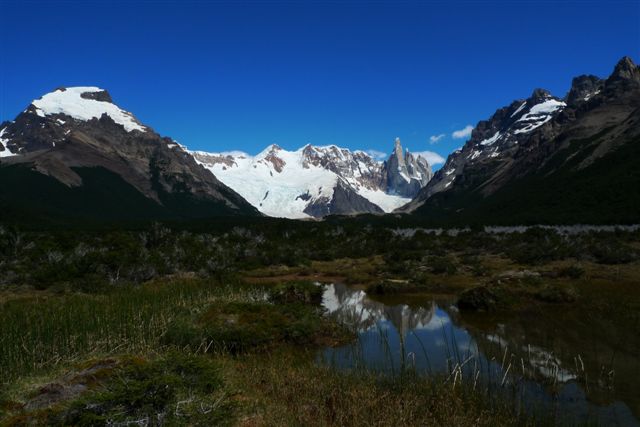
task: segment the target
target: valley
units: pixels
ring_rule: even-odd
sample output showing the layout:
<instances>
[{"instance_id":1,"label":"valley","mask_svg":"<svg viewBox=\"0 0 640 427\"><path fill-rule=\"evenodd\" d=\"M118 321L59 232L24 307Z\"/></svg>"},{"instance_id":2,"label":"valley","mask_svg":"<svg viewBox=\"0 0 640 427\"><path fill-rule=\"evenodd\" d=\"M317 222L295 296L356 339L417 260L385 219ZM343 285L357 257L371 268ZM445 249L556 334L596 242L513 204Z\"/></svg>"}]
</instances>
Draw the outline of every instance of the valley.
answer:
<instances>
[{"instance_id":1,"label":"valley","mask_svg":"<svg viewBox=\"0 0 640 427\"><path fill-rule=\"evenodd\" d=\"M640 295L635 278L640 274L640 238L637 230L567 232L536 227L514 231L399 232L372 222L305 223L267 219L240 226L208 225L207 229L171 228L159 224L133 231L85 231L78 233L4 230L0 233L4 272L0 302L3 390L0 416L5 424L34 423L129 422L160 417L167 422L241 424L322 423L380 422L393 425L401 416L436 423L455 418L460 425L522 425L576 420L637 425L639 406L636 375L639 364L637 334ZM161 394L151 391L169 380L172 387ZM418 410L429 401L430 411ZM193 378L207 379L205 383L193 383Z\"/></svg>"},{"instance_id":2,"label":"valley","mask_svg":"<svg viewBox=\"0 0 640 427\"><path fill-rule=\"evenodd\" d=\"M554 426L640 426L640 68L629 55L640 53L640 8L633 2L305 2L132 1L128 2L1 1L3 72L0 76L0 427L11 426Z\"/></svg>"}]
</instances>

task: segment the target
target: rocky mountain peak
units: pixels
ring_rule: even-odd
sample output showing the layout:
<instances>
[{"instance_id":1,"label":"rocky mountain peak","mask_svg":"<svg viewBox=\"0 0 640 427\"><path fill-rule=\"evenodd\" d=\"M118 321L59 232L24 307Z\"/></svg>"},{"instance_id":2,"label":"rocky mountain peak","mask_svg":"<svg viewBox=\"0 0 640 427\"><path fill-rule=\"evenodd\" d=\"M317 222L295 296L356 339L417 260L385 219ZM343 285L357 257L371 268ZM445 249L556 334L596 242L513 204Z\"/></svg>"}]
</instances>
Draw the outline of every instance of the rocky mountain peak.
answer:
<instances>
[{"instance_id":1,"label":"rocky mountain peak","mask_svg":"<svg viewBox=\"0 0 640 427\"><path fill-rule=\"evenodd\" d=\"M101 204L117 204L119 197L130 197L141 205L154 206L148 215L184 216L188 217L216 213L242 213L256 215L257 211L237 194L216 179L214 175L199 165L175 140L161 136L138 121L133 115L114 104L108 91L95 87L61 87L35 100L12 121L0 124L0 162L10 170L14 168L45 176L68 188L100 186L101 180L117 182L112 192L93 207L99 211L106 206ZM109 214L124 218L129 213L116 211ZM101 175L100 180L92 180L92 174Z\"/></svg>"},{"instance_id":2,"label":"rocky mountain peak","mask_svg":"<svg viewBox=\"0 0 640 427\"><path fill-rule=\"evenodd\" d=\"M274 143L265 148L258 156L264 155L265 156L269 154L276 153L283 150L282 149L279 145L278 145Z\"/></svg>"},{"instance_id":3,"label":"rocky mountain peak","mask_svg":"<svg viewBox=\"0 0 640 427\"><path fill-rule=\"evenodd\" d=\"M616 65L612 73L606 80L604 85L603 94L607 99L620 98L627 98L631 96L635 96L634 92L640 89L640 67L636 66L631 58L624 56Z\"/></svg>"},{"instance_id":4,"label":"rocky mountain peak","mask_svg":"<svg viewBox=\"0 0 640 427\"><path fill-rule=\"evenodd\" d=\"M395 138L394 150L385 164L388 190L393 193L405 197L413 197L420 189L426 185L433 175L431 168L426 160L419 156L415 156L408 151L404 152L399 138Z\"/></svg>"},{"instance_id":5,"label":"rocky mountain peak","mask_svg":"<svg viewBox=\"0 0 640 427\"><path fill-rule=\"evenodd\" d=\"M320 217L330 214L377 213L388 212L405 203L419 191L432 176L431 168L424 158L403 150L399 138L394 145L394 149L386 162L377 161L364 151L354 151L334 145L322 146L306 145L295 151L290 151L270 146L254 157L224 156L210 153L192 152L196 160L213 172L217 177L237 191L256 207L268 215L298 218L311 216Z\"/></svg>"},{"instance_id":6,"label":"rocky mountain peak","mask_svg":"<svg viewBox=\"0 0 640 427\"><path fill-rule=\"evenodd\" d=\"M404 157L403 148L399 137L396 137L394 143L394 149L392 155L393 156L395 156L400 167L405 164Z\"/></svg>"},{"instance_id":7,"label":"rocky mountain peak","mask_svg":"<svg viewBox=\"0 0 640 427\"><path fill-rule=\"evenodd\" d=\"M640 80L640 71L631 58L627 56L625 56L617 63L612 74L610 78L621 79L636 80Z\"/></svg>"},{"instance_id":8,"label":"rocky mountain peak","mask_svg":"<svg viewBox=\"0 0 640 427\"><path fill-rule=\"evenodd\" d=\"M583 75L573 78L571 88L566 97L567 104L573 106L580 102L588 100L601 91L604 81L598 77L593 75Z\"/></svg>"},{"instance_id":9,"label":"rocky mountain peak","mask_svg":"<svg viewBox=\"0 0 640 427\"><path fill-rule=\"evenodd\" d=\"M81 122L85 122L95 119L100 119L106 114L113 122L123 127L127 132L138 131L144 132L148 130L131 113L122 109L113 103L111 96L106 90L96 87L61 87L33 101L24 113L34 114L42 118L51 118L65 123L70 119Z\"/></svg>"},{"instance_id":10,"label":"rocky mountain peak","mask_svg":"<svg viewBox=\"0 0 640 427\"><path fill-rule=\"evenodd\" d=\"M638 111L640 84L640 70L630 58L626 57L619 61L610 77L604 80L592 75L582 75L573 79L571 88L564 100L553 96L546 90L536 89L526 101L518 100L505 107L500 108L487 120L480 121L473 130L471 138L462 148L450 154L445 164L405 209L412 210L437 194L446 191L475 193L487 197L499 191L513 181L525 176L529 177L546 167L548 173L555 173L563 168L554 163L545 164L553 155L564 156L565 151L584 150L584 161L576 161L581 156L569 157L565 161L577 170L582 170L607 153L613 153L615 147L631 137L638 138ZM601 133L608 133L606 138L599 137ZM596 139L599 145L594 149Z\"/></svg>"},{"instance_id":11,"label":"rocky mountain peak","mask_svg":"<svg viewBox=\"0 0 640 427\"><path fill-rule=\"evenodd\" d=\"M551 93L548 90L540 88L536 88L528 99L527 101L534 105L544 101L552 97Z\"/></svg>"}]
</instances>

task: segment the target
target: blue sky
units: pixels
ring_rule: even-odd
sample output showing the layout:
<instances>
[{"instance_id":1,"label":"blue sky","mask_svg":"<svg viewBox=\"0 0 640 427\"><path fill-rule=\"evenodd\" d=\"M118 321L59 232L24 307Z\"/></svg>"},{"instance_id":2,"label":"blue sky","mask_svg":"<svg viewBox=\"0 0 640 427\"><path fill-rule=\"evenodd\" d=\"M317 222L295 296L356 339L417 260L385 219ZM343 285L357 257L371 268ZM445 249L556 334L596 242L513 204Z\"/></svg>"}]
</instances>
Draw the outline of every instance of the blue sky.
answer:
<instances>
[{"instance_id":1,"label":"blue sky","mask_svg":"<svg viewBox=\"0 0 640 427\"><path fill-rule=\"evenodd\" d=\"M397 135L412 151L434 151L444 157L466 140L452 137L453 133L488 117L497 109L541 86L562 97L568 89L572 77L581 74L608 75L622 55L640 60L640 2L592 1L493 2L475 1L453 2L350 2L72 1L0 1L0 120L12 120L30 101L59 86L93 85L108 89L117 104L133 113L144 123L194 149L213 151L242 150L254 154L273 142L291 150L308 143L389 152Z\"/></svg>"}]
</instances>

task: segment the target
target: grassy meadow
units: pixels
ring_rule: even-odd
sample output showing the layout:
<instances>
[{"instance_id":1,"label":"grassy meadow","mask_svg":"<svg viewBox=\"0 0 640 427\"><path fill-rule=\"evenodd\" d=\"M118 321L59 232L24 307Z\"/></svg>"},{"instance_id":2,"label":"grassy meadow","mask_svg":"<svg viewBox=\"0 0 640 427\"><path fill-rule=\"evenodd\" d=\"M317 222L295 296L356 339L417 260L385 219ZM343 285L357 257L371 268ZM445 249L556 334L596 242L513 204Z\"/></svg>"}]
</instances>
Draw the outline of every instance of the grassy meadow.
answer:
<instances>
[{"instance_id":1,"label":"grassy meadow","mask_svg":"<svg viewBox=\"0 0 640 427\"><path fill-rule=\"evenodd\" d=\"M473 377L460 378L454 365L449 375L422 376L410 370L394 376L377 373L336 371L317 362L317 350L353 341L354 331L325 314L321 304L321 289L312 282L341 282L366 291L374 299L400 303L409 296L467 303L471 314L462 314L461 322L472 319L476 312L508 316L535 308L541 312L583 310L611 319L613 333L605 331L601 335L635 344L634 338L619 331L619 325L637 325L640 301L636 278L640 276L638 233L591 233L567 237L544 229L516 235L496 235L474 231L456 235L417 233L409 238L387 230L348 229L328 223L284 230L240 228L207 233L173 229L155 224L145 230L78 234L34 232L0 229L0 396L0 425L444 425L538 425L558 422L545 413L522 409L521 402L474 385ZM586 349L585 363L591 363Z\"/></svg>"}]
</instances>

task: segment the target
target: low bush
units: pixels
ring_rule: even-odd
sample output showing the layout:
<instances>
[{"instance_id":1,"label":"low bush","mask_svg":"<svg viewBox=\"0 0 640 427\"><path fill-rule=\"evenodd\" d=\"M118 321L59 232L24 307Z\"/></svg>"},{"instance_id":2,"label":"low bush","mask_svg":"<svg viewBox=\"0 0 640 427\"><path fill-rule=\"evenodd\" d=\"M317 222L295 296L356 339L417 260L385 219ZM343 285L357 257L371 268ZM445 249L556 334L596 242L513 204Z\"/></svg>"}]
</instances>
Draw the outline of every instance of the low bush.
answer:
<instances>
[{"instance_id":1,"label":"low bush","mask_svg":"<svg viewBox=\"0 0 640 427\"><path fill-rule=\"evenodd\" d=\"M90 369L91 375L66 376L53 383L40 387L28 400L18 413L7 420L8 425L34 424L41 425L199 425L231 425L233 421L233 405L224 398L223 382L219 368L211 358L178 352L170 352L161 358L149 361L138 357L122 357L115 366L96 371Z\"/></svg>"},{"instance_id":2,"label":"low bush","mask_svg":"<svg viewBox=\"0 0 640 427\"><path fill-rule=\"evenodd\" d=\"M270 289L270 294L269 299L274 303L279 304L292 303L315 304L317 305L321 303L322 299L322 287L312 282L289 282L277 285Z\"/></svg>"}]
</instances>

